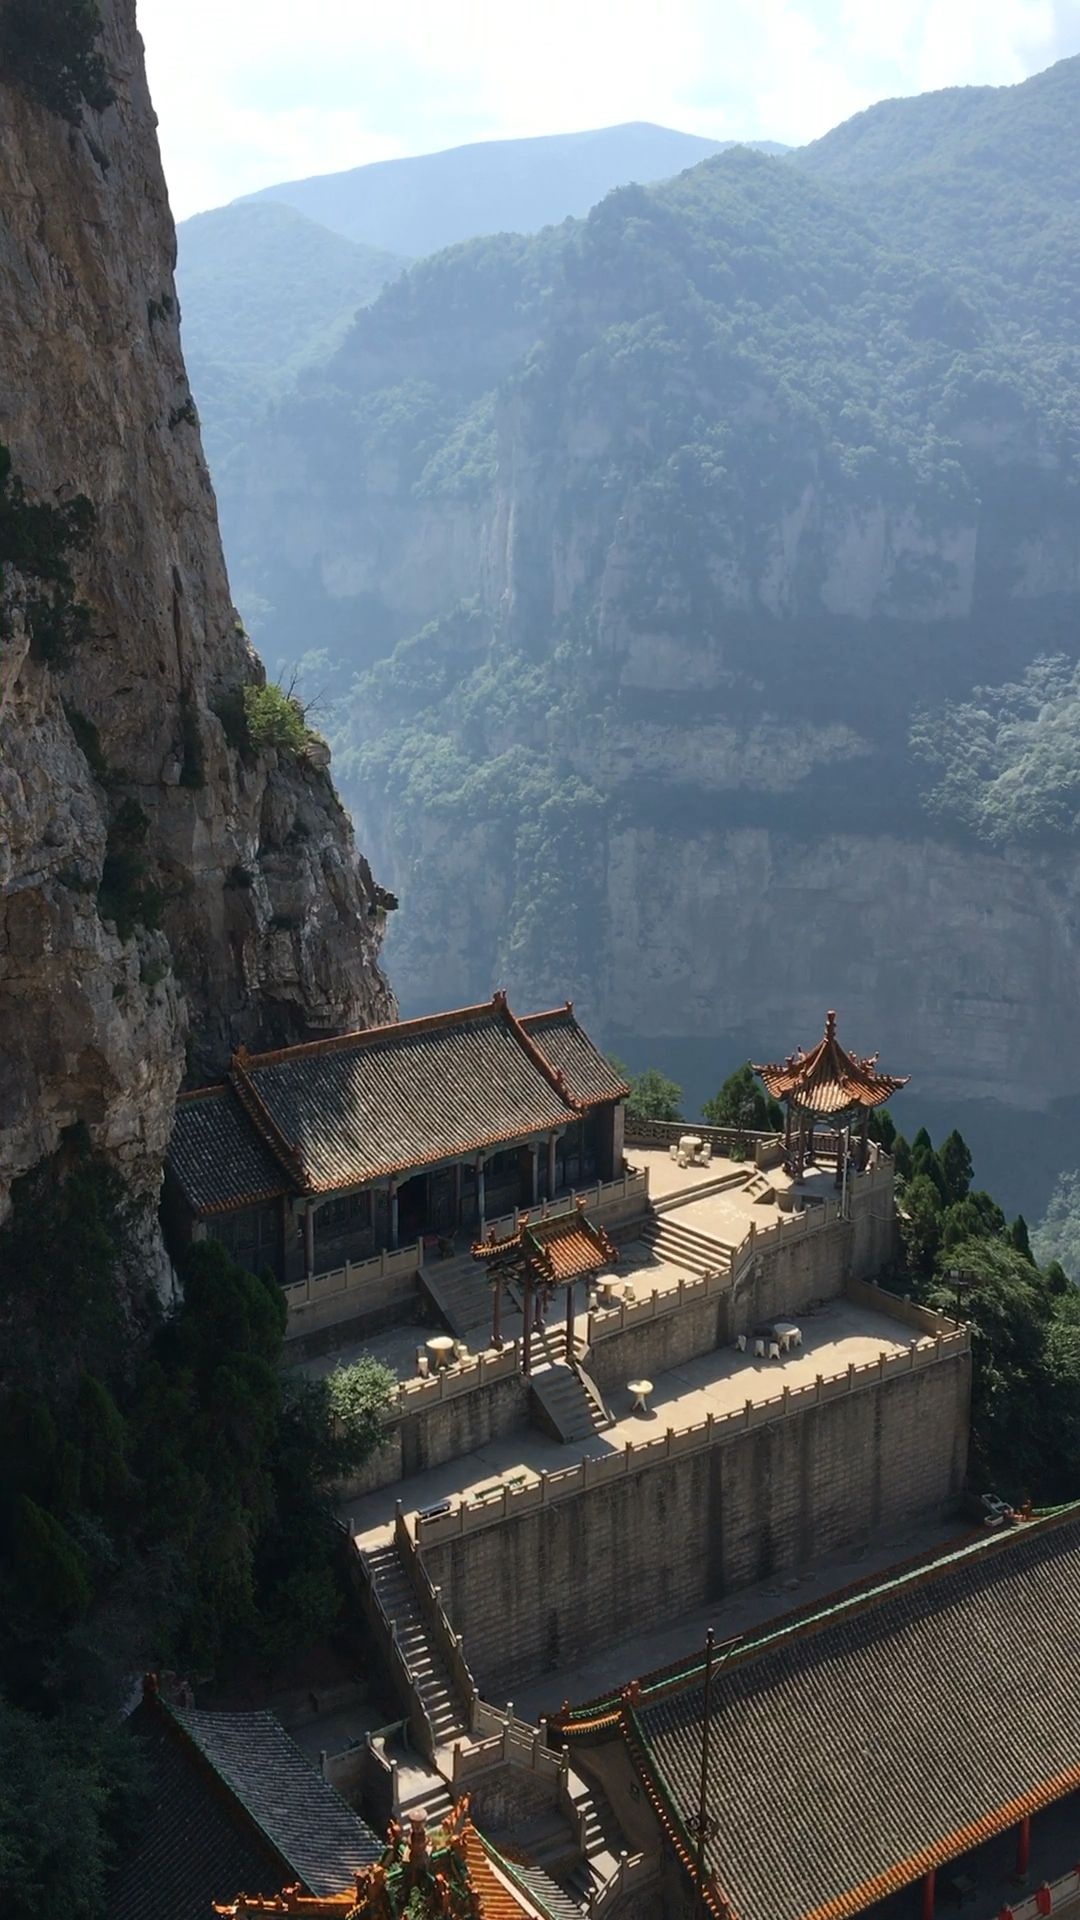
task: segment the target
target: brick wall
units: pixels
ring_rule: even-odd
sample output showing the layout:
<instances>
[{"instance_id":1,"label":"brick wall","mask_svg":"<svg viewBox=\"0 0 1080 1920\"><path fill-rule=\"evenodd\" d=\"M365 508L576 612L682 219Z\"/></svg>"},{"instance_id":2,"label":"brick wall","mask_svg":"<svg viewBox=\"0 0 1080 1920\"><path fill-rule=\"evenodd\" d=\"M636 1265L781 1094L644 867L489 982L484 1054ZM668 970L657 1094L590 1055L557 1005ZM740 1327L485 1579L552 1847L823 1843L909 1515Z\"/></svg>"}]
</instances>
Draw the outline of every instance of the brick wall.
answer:
<instances>
[{"instance_id":1,"label":"brick wall","mask_svg":"<svg viewBox=\"0 0 1080 1920\"><path fill-rule=\"evenodd\" d=\"M961 1490L966 1464L971 1359L963 1354L743 1432L552 1505L427 1548L424 1556L483 1694L496 1701L512 1698L514 1686L628 1635L661 1625L745 1584L794 1572L823 1555L912 1520L942 1515Z\"/></svg>"}]
</instances>

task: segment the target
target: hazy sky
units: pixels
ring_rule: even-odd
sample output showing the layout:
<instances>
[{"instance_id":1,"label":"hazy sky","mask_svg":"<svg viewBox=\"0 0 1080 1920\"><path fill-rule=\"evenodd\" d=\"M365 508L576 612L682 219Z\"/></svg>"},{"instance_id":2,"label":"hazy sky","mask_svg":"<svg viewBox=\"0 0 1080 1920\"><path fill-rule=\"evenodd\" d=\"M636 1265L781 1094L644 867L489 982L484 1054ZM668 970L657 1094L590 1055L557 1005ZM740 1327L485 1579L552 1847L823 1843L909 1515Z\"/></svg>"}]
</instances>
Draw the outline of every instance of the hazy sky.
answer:
<instances>
[{"instance_id":1,"label":"hazy sky","mask_svg":"<svg viewBox=\"0 0 1080 1920\"><path fill-rule=\"evenodd\" d=\"M275 181L496 137L520 136L648 120L710 135L803 142L879 98L963 83L1011 83L1080 48L1080 0L137 0L174 210L179 218Z\"/></svg>"}]
</instances>

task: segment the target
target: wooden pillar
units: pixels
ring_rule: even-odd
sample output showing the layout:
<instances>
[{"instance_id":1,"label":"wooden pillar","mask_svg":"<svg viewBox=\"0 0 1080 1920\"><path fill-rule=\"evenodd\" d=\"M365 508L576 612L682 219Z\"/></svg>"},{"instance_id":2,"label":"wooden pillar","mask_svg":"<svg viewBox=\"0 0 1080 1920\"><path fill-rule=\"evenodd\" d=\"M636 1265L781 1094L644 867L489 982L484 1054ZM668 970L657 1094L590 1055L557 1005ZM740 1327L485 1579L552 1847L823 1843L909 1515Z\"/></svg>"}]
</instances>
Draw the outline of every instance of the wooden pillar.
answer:
<instances>
[{"instance_id":1,"label":"wooden pillar","mask_svg":"<svg viewBox=\"0 0 1080 1920\"><path fill-rule=\"evenodd\" d=\"M805 1117L799 1112L797 1124L794 1165L794 1177L797 1183L802 1181L805 1169Z\"/></svg>"},{"instance_id":2,"label":"wooden pillar","mask_svg":"<svg viewBox=\"0 0 1080 1920\"><path fill-rule=\"evenodd\" d=\"M454 1185L453 1216L455 1230L460 1230L462 1223L462 1169L460 1161L454 1163Z\"/></svg>"},{"instance_id":3,"label":"wooden pillar","mask_svg":"<svg viewBox=\"0 0 1080 1920\"><path fill-rule=\"evenodd\" d=\"M575 1358L574 1329L574 1309L575 1283L572 1279L567 1286L566 1341L566 1359L572 1365Z\"/></svg>"},{"instance_id":4,"label":"wooden pillar","mask_svg":"<svg viewBox=\"0 0 1080 1920\"><path fill-rule=\"evenodd\" d=\"M531 1342L533 1286L531 1269L527 1267L524 1285L524 1317L522 1363L522 1369L525 1375L529 1375L531 1370Z\"/></svg>"},{"instance_id":5,"label":"wooden pillar","mask_svg":"<svg viewBox=\"0 0 1080 1920\"><path fill-rule=\"evenodd\" d=\"M861 1172L865 1171L868 1163L869 1134L868 1133L870 1113L869 1107L863 1109L860 1137L858 1167Z\"/></svg>"},{"instance_id":6,"label":"wooden pillar","mask_svg":"<svg viewBox=\"0 0 1080 1920\"><path fill-rule=\"evenodd\" d=\"M280 1283L285 1284L289 1277L287 1267L289 1244L289 1201L287 1195L282 1195L279 1202L279 1252L277 1264L277 1276Z\"/></svg>"},{"instance_id":7,"label":"wooden pillar","mask_svg":"<svg viewBox=\"0 0 1080 1920\"><path fill-rule=\"evenodd\" d=\"M1030 1815L1024 1815L1018 1827L1016 1868L1017 1876L1024 1877L1028 1873L1030 1860L1031 1820Z\"/></svg>"},{"instance_id":8,"label":"wooden pillar","mask_svg":"<svg viewBox=\"0 0 1080 1920\"><path fill-rule=\"evenodd\" d=\"M785 1098L785 1108L786 1112L785 1123L784 1148L785 1163L790 1173L791 1167L792 1139L793 1125L793 1111L790 1096Z\"/></svg>"},{"instance_id":9,"label":"wooden pillar","mask_svg":"<svg viewBox=\"0 0 1080 1920\"><path fill-rule=\"evenodd\" d=\"M936 1869L931 1868L924 1877L922 1885L922 1920L933 1920L935 1905Z\"/></svg>"},{"instance_id":10,"label":"wooden pillar","mask_svg":"<svg viewBox=\"0 0 1080 1920\"><path fill-rule=\"evenodd\" d=\"M493 1319L492 1344L496 1350L500 1350L502 1345L501 1320L503 1281L496 1261L493 1285Z\"/></svg>"},{"instance_id":11,"label":"wooden pillar","mask_svg":"<svg viewBox=\"0 0 1080 1920\"><path fill-rule=\"evenodd\" d=\"M842 1188L844 1176L844 1161L848 1148L848 1136L846 1128L842 1125L838 1125L836 1130L837 1144L837 1151L835 1185L838 1190Z\"/></svg>"},{"instance_id":12,"label":"wooden pillar","mask_svg":"<svg viewBox=\"0 0 1080 1920\"><path fill-rule=\"evenodd\" d=\"M529 1204L534 1207L539 1201L539 1145L534 1141L529 1144L530 1162L529 1197Z\"/></svg>"},{"instance_id":13,"label":"wooden pillar","mask_svg":"<svg viewBox=\"0 0 1080 1920\"><path fill-rule=\"evenodd\" d=\"M391 1177L388 1183L389 1207L389 1222L388 1243L390 1251L397 1251L399 1242L399 1210L397 1181Z\"/></svg>"},{"instance_id":14,"label":"wooden pillar","mask_svg":"<svg viewBox=\"0 0 1080 1920\"><path fill-rule=\"evenodd\" d=\"M312 1200L309 1196L305 1201L304 1232L305 1266L305 1277L310 1280L314 1274L314 1205Z\"/></svg>"},{"instance_id":15,"label":"wooden pillar","mask_svg":"<svg viewBox=\"0 0 1080 1920\"><path fill-rule=\"evenodd\" d=\"M479 1226L479 1237L483 1239L485 1215L485 1164L483 1155L477 1157L476 1165L477 1175L477 1206Z\"/></svg>"},{"instance_id":16,"label":"wooden pillar","mask_svg":"<svg viewBox=\"0 0 1080 1920\"><path fill-rule=\"evenodd\" d=\"M551 1200L555 1197L556 1187L556 1153L557 1137L554 1131L548 1135L547 1152L547 1199Z\"/></svg>"}]
</instances>

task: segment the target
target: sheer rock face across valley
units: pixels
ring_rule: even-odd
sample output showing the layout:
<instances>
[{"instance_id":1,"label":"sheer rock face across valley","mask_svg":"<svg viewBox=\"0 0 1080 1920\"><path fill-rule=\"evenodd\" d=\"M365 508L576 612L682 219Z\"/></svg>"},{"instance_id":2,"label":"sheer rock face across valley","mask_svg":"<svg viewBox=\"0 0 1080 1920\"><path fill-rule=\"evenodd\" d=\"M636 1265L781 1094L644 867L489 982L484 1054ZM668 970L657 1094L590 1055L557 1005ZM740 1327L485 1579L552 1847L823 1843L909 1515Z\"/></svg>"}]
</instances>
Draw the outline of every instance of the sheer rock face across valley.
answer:
<instances>
[{"instance_id":1,"label":"sheer rock face across valley","mask_svg":"<svg viewBox=\"0 0 1080 1920\"><path fill-rule=\"evenodd\" d=\"M145 1195L155 1194L178 1085L219 1070L235 1043L272 1044L389 1015L394 1004L377 965L384 915L317 748L310 756L238 755L213 708L263 673L232 607L210 486L181 354L173 282L174 238L132 0L104 0L102 46L115 103L76 126L0 84L0 437L29 501L61 506L84 494L96 516L87 547L72 559L77 594L90 611L88 631L60 662L31 647L26 616L36 583L9 566L3 575L0 685L0 1218L13 1180L55 1149L63 1131L80 1120ZM103 875L110 852L126 852L130 877L164 895L157 928L119 924Z\"/></svg>"},{"instance_id":2,"label":"sheer rock face across valley","mask_svg":"<svg viewBox=\"0 0 1080 1920\"><path fill-rule=\"evenodd\" d=\"M237 585L270 655L288 657L291 611L305 595L307 644L342 691L334 732L343 787L377 865L403 901L388 952L402 1002L416 1010L507 983L522 1004L575 994L600 1033L754 1050L809 1040L834 1001L868 1044L894 1049L924 1096L1041 1107L1074 1093L1080 1052L1072 1010L1080 949L1080 821L1071 787L1080 693L1067 689L1038 731L1040 656L1075 664L1080 603L1080 387L1074 377L1077 291L1055 268L1075 221L1075 114L1080 108L1080 60L1017 87L941 98L934 168L906 177L903 129L873 175L873 144L853 186L841 128L838 165L722 154L661 187L613 192L582 223L473 243L417 264L364 311L334 357L273 410L222 472L223 518ZM934 770L915 742L960 706L966 737ZM1036 733L1027 763L995 723L1012 701Z\"/></svg>"}]
</instances>

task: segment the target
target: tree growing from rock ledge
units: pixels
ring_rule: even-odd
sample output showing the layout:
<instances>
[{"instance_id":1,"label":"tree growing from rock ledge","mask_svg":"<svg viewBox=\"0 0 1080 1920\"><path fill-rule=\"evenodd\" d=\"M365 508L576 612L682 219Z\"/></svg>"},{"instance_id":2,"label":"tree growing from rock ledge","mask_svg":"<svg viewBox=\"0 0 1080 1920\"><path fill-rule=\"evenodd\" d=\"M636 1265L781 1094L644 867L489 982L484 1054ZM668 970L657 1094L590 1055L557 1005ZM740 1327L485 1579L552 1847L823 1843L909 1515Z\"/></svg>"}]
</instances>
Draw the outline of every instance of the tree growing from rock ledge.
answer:
<instances>
[{"instance_id":1,"label":"tree growing from rock ledge","mask_svg":"<svg viewBox=\"0 0 1080 1920\"><path fill-rule=\"evenodd\" d=\"M81 125L83 104L100 113L115 101L104 60L96 44L103 23L96 0L9 0L0 22L0 77L16 85L28 97L77 127Z\"/></svg>"}]
</instances>

